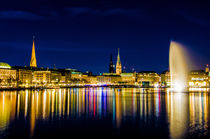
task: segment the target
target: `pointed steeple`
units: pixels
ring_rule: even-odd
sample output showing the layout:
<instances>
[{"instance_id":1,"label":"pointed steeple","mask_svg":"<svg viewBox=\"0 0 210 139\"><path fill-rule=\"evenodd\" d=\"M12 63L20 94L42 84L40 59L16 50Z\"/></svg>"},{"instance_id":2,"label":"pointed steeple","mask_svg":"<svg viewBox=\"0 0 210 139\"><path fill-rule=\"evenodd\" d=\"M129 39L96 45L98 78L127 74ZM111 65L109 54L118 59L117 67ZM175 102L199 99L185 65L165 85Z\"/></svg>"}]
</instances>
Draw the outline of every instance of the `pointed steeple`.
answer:
<instances>
[{"instance_id":1,"label":"pointed steeple","mask_svg":"<svg viewBox=\"0 0 210 139\"><path fill-rule=\"evenodd\" d=\"M121 64L120 57L119 49L118 47L118 51L117 62L119 64Z\"/></svg>"},{"instance_id":2,"label":"pointed steeple","mask_svg":"<svg viewBox=\"0 0 210 139\"><path fill-rule=\"evenodd\" d=\"M112 55L110 55L110 60L109 69L109 73L114 73L114 67L112 59Z\"/></svg>"},{"instance_id":3,"label":"pointed steeple","mask_svg":"<svg viewBox=\"0 0 210 139\"><path fill-rule=\"evenodd\" d=\"M37 64L35 52L35 40L34 42L35 36L33 36L33 40L32 51L30 65L30 67L37 67Z\"/></svg>"},{"instance_id":4,"label":"pointed steeple","mask_svg":"<svg viewBox=\"0 0 210 139\"><path fill-rule=\"evenodd\" d=\"M122 67L120 59L120 55L119 48L118 49L118 53L116 67L116 74L119 75L122 73Z\"/></svg>"},{"instance_id":5,"label":"pointed steeple","mask_svg":"<svg viewBox=\"0 0 210 139\"><path fill-rule=\"evenodd\" d=\"M209 65L207 63L205 71L207 74L209 71Z\"/></svg>"}]
</instances>

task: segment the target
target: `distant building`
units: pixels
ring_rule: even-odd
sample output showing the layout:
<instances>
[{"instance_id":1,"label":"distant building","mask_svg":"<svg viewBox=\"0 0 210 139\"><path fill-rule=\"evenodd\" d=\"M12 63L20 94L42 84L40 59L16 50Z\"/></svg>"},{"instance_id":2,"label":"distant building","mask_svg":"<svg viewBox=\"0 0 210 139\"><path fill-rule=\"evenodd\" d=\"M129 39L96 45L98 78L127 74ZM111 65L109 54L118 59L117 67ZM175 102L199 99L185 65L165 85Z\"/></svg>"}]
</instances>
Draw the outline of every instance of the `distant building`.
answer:
<instances>
[{"instance_id":1,"label":"distant building","mask_svg":"<svg viewBox=\"0 0 210 139\"><path fill-rule=\"evenodd\" d=\"M111 84L111 77L107 76L99 75L101 76L96 76L97 78L97 83L100 84Z\"/></svg>"},{"instance_id":2,"label":"distant building","mask_svg":"<svg viewBox=\"0 0 210 139\"><path fill-rule=\"evenodd\" d=\"M111 84L113 85L117 85L122 82L122 79L120 75L116 75L116 73L103 73L103 76L109 77L111 80Z\"/></svg>"},{"instance_id":3,"label":"distant building","mask_svg":"<svg viewBox=\"0 0 210 139\"><path fill-rule=\"evenodd\" d=\"M162 86L166 87L170 87L171 85L171 83L170 72L167 70L165 71L160 74L161 80L161 82Z\"/></svg>"},{"instance_id":4,"label":"distant building","mask_svg":"<svg viewBox=\"0 0 210 139\"><path fill-rule=\"evenodd\" d=\"M133 73L126 73L125 68L122 74L122 66L120 58L120 53L118 48L118 52L116 66L116 72L114 72L114 65L112 59L112 54L110 58L109 69L109 73L103 73L103 75L95 76L90 72L83 73L74 69L56 69L54 65L54 69L44 68L38 68L36 59L35 50L35 43L33 38L32 52L31 56L30 67L21 67L17 66L13 67L6 63L0 63L0 88L4 88L9 87L7 88L16 87L26 88L35 87L56 87L54 88L61 87L77 86L94 85L139 85L143 87L160 87L158 86L166 87L170 87L171 81L170 71L165 71L160 75L153 71L144 71L137 73L132 68ZM188 86L192 88L195 87L209 87L210 83L210 77L209 66L207 63L205 70L194 70L189 73L188 78Z\"/></svg>"},{"instance_id":5,"label":"distant building","mask_svg":"<svg viewBox=\"0 0 210 139\"><path fill-rule=\"evenodd\" d=\"M209 73L209 65L207 63L205 70L206 73Z\"/></svg>"},{"instance_id":6,"label":"distant building","mask_svg":"<svg viewBox=\"0 0 210 139\"><path fill-rule=\"evenodd\" d=\"M109 73L114 73L114 65L112 60L112 56L111 54L110 58L109 71Z\"/></svg>"},{"instance_id":7,"label":"distant building","mask_svg":"<svg viewBox=\"0 0 210 139\"><path fill-rule=\"evenodd\" d=\"M18 86L22 86L29 87L32 85L32 70L28 68L17 68L16 71L17 69L18 79Z\"/></svg>"},{"instance_id":8,"label":"distant building","mask_svg":"<svg viewBox=\"0 0 210 139\"><path fill-rule=\"evenodd\" d=\"M50 78L51 72L46 70L36 70L38 71L34 71L33 74L33 78L32 83L36 85L44 85L50 83Z\"/></svg>"},{"instance_id":9,"label":"distant building","mask_svg":"<svg viewBox=\"0 0 210 139\"><path fill-rule=\"evenodd\" d=\"M88 70L85 74L89 76L92 76L93 74L93 73L89 71Z\"/></svg>"},{"instance_id":10,"label":"distant building","mask_svg":"<svg viewBox=\"0 0 210 139\"><path fill-rule=\"evenodd\" d=\"M76 79L80 80L84 77L82 76L83 74L83 73L78 71L75 71L71 72L71 79Z\"/></svg>"},{"instance_id":11,"label":"distant building","mask_svg":"<svg viewBox=\"0 0 210 139\"><path fill-rule=\"evenodd\" d=\"M5 63L0 63L0 87L4 87L8 86L12 87L16 87L17 83L17 77L16 70L11 69L11 66L9 64Z\"/></svg>"},{"instance_id":12,"label":"distant building","mask_svg":"<svg viewBox=\"0 0 210 139\"><path fill-rule=\"evenodd\" d=\"M121 84L130 84L128 85L132 84L135 84L136 80L136 73L121 73L120 76L121 76L121 80L122 80Z\"/></svg>"},{"instance_id":13,"label":"distant building","mask_svg":"<svg viewBox=\"0 0 210 139\"><path fill-rule=\"evenodd\" d=\"M70 83L71 81L71 72L66 71L63 76L63 73L62 75L62 79L66 78L65 79L64 83L65 82L66 83Z\"/></svg>"},{"instance_id":14,"label":"distant building","mask_svg":"<svg viewBox=\"0 0 210 139\"><path fill-rule=\"evenodd\" d=\"M159 75L157 75L159 74L153 71L143 71L138 73L137 74L137 82L143 87L158 87L160 84L161 79Z\"/></svg>"},{"instance_id":15,"label":"distant building","mask_svg":"<svg viewBox=\"0 0 210 139\"><path fill-rule=\"evenodd\" d=\"M203 70L194 70L190 72L188 77L189 77L188 81L189 85L189 87L204 87L209 86L209 78L208 73L207 73Z\"/></svg>"},{"instance_id":16,"label":"distant building","mask_svg":"<svg viewBox=\"0 0 210 139\"><path fill-rule=\"evenodd\" d=\"M87 80L88 84L90 84L94 85L98 83L97 78L96 76L88 76Z\"/></svg>"},{"instance_id":17,"label":"distant building","mask_svg":"<svg viewBox=\"0 0 210 139\"><path fill-rule=\"evenodd\" d=\"M35 46L34 37L33 39L32 52L31 56L30 67L37 67L37 62L35 52Z\"/></svg>"},{"instance_id":18,"label":"distant building","mask_svg":"<svg viewBox=\"0 0 210 139\"><path fill-rule=\"evenodd\" d=\"M118 49L118 53L116 67L116 74L119 75L122 73L122 67L120 59L119 47Z\"/></svg>"},{"instance_id":19,"label":"distant building","mask_svg":"<svg viewBox=\"0 0 210 139\"><path fill-rule=\"evenodd\" d=\"M69 69L49 69L51 72L51 77L50 75L51 83L54 84L58 84L62 86L68 85L71 81L71 71L73 70Z\"/></svg>"},{"instance_id":20,"label":"distant building","mask_svg":"<svg viewBox=\"0 0 210 139\"><path fill-rule=\"evenodd\" d=\"M57 84L61 82L62 80L61 81L62 77L62 73L60 71L56 70L51 70L51 74L50 79L51 83Z\"/></svg>"}]
</instances>

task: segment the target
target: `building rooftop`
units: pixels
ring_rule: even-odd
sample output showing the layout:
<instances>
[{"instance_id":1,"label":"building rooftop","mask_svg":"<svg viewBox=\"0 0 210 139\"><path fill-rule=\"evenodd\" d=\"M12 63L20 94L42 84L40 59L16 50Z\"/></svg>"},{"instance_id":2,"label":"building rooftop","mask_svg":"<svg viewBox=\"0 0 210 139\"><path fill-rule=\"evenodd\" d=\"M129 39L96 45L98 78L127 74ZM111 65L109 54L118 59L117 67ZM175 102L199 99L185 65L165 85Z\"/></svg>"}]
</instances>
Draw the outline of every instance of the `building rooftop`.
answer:
<instances>
[{"instance_id":1,"label":"building rooftop","mask_svg":"<svg viewBox=\"0 0 210 139\"><path fill-rule=\"evenodd\" d=\"M8 63L0 62L0 68L9 69L11 69L11 67Z\"/></svg>"},{"instance_id":2,"label":"building rooftop","mask_svg":"<svg viewBox=\"0 0 210 139\"><path fill-rule=\"evenodd\" d=\"M206 72L204 70L200 69L198 70L191 70L191 72Z\"/></svg>"},{"instance_id":3,"label":"building rooftop","mask_svg":"<svg viewBox=\"0 0 210 139\"><path fill-rule=\"evenodd\" d=\"M163 71L161 74L165 74L170 71L168 70Z\"/></svg>"},{"instance_id":4,"label":"building rooftop","mask_svg":"<svg viewBox=\"0 0 210 139\"><path fill-rule=\"evenodd\" d=\"M137 72L140 73L157 73L154 71L139 71L141 72Z\"/></svg>"}]
</instances>

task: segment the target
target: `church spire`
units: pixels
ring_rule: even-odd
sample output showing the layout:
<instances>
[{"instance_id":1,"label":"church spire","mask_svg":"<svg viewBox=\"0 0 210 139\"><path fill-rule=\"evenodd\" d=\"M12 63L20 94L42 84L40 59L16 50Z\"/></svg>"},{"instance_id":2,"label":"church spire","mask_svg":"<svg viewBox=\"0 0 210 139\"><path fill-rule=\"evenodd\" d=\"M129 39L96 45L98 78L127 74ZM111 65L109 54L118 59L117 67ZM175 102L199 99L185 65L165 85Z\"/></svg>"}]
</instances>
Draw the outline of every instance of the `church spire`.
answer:
<instances>
[{"instance_id":1,"label":"church spire","mask_svg":"<svg viewBox=\"0 0 210 139\"><path fill-rule=\"evenodd\" d=\"M37 67L37 64L35 52L35 41L34 43L35 36L33 36L33 40L32 51L30 65L30 67Z\"/></svg>"},{"instance_id":2,"label":"church spire","mask_svg":"<svg viewBox=\"0 0 210 139\"><path fill-rule=\"evenodd\" d=\"M120 54L119 49L118 47L118 54L117 59L117 63L121 64L120 58Z\"/></svg>"},{"instance_id":3,"label":"church spire","mask_svg":"<svg viewBox=\"0 0 210 139\"><path fill-rule=\"evenodd\" d=\"M114 67L112 59L112 55L110 55L110 60L109 69L109 73L114 73Z\"/></svg>"},{"instance_id":4,"label":"church spire","mask_svg":"<svg viewBox=\"0 0 210 139\"><path fill-rule=\"evenodd\" d=\"M209 65L207 63L205 71L207 74L209 71Z\"/></svg>"},{"instance_id":5,"label":"church spire","mask_svg":"<svg viewBox=\"0 0 210 139\"><path fill-rule=\"evenodd\" d=\"M120 55L119 48L118 49L118 53L116 67L116 74L119 75L122 73L122 67L120 59Z\"/></svg>"}]
</instances>

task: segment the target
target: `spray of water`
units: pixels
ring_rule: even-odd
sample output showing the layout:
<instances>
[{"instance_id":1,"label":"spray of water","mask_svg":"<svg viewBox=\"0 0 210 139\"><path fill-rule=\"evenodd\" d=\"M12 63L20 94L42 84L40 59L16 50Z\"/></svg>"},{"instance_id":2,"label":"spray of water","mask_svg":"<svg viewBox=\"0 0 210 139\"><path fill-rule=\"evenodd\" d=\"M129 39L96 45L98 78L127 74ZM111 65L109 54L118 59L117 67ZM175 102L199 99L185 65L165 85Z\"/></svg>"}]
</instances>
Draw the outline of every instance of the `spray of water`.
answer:
<instances>
[{"instance_id":1,"label":"spray of water","mask_svg":"<svg viewBox=\"0 0 210 139\"><path fill-rule=\"evenodd\" d=\"M171 79L171 90L178 92L184 91L187 86L187 80L188 70L189 70L186 57L186 52L185 54L184 47L180 44L176 42L172 41L171 41L170 45L169 58L170 71Z\"/></svg>"}]
</instances>

